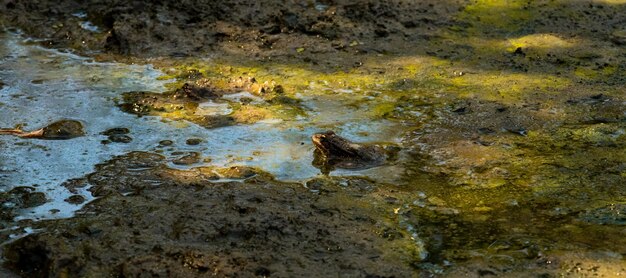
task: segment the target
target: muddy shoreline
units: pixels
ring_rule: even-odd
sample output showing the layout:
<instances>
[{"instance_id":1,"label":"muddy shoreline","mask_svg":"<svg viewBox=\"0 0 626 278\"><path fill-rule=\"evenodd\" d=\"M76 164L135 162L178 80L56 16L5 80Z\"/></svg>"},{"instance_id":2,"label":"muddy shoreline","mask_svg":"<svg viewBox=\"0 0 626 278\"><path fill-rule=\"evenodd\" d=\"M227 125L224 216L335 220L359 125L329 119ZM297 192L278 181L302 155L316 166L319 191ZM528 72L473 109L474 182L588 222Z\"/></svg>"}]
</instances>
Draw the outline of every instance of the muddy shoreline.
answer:
<instances>
[{"instance_id":1,"label":"muddy shoreline","mask_svg":"<svg viewBox=\"0 0 626 278\"><path fill-rule=\"evenodd\" d=\"M171 1L153 2L134 1L122 3L111 3L107 1L63 1L59 2L35 1L28 2L4 0L0 6L4 21L10 26L18 27L34 37L44 39L40 43L48 47L72 49L84 54L125 59L129 57L178 59L188 57L218 56L223 54L261 59L303 60L316 62L325 55L347 53L354 55L385 53L398 53L407 50L411 44L422 42L434 34L436 29L449 26L450 17L461 7L459 3L440 3L432 0L417 3L370 1L286 1L267 1L260 3L253 1L227 1L211 3L200 1L175 2Z\"/></svg>"},{"instance_id":2,"label":"muddy shoreline","mask_svg":"<svg viewBox=\"0 0 626 278\"><path fill-rule=\"evenodd\" d=\"M626 166L626 98L624 93L626 4L622 1L513 1L501 6L488 1L213 1L43 1L1 0L0 23L11 32L23 32L27 43L65 50L101 61L152 64L164 71L162 79L170 81L165 92L128 91L111 101L123 111L142 117L156 117L167 122L192 123L206 129L252 124L263 121L286 122L299 118L320 119L319 108L303 100L316 98L333 110L356 111L402 132L397 143L401 158L393 161L388 174L399 182L381 182L366 176L321 175L298 182L282 182L260 168L242 166L226 167L192 166L202 161L198 152L181 152L177 165L193 165L184 171L167 164L167 143L148 151L129 152L96 166L92 173L63 183L77 203L97 196L72 218L40 221L13 221L20 211L46 203L46 195L30 184L0 194L3 250L3 270L24 277L75 277L113 276L198 277L298 276L385 277L480 276L543 277L599 275L605 277L626 273L624 230ZM207 101L229 112L216 116L199 115ZM336 128L332 119L313 128ZM16 231L34 233L15 240ZM0 88L14 86L0 81ZM355 133L367 138L367 131ZM204 144L201 137L193 145Z\"/></svg>"},{"instance_id":3,"label":"muddy shoreline","mask_svg":"<svg viewBox=\"0 0 626 278\"><path fill-rule=\"evenodd\" d=\"M390 204L380 199L379 194L393 196L395 190L383 189L365 179L343 180L351 186L343 188L337 180L325 179L309 181L310 189L298 184L278 183L251 170L231 169L225 178L239 180L234 182L207 182L207 170L200 168L184 171L164 167L163 157L153 154L136 152L117 158L98 167L98 171L81 181L73 181L69 187L84 186L86 182L93 185L90 191L101 198L89 204L72 220L51 221L40 225L46 231L17 240L5 252L12 268L21 275L31 277L61 276L65 273L82 277L101 276L134 276L147 274L172 277L189 277L206 275L231 276L286 276L313 272L321 275L364 276L393 274L410 277L411 269L391 251L395 241L407 241L402 232L393 228ZM373 212L363 208L363 203L376 203L379 211L386 211L389 218L377 218ZM334 200L352 200L338 205Z\"/></svg>"}]
</instances>

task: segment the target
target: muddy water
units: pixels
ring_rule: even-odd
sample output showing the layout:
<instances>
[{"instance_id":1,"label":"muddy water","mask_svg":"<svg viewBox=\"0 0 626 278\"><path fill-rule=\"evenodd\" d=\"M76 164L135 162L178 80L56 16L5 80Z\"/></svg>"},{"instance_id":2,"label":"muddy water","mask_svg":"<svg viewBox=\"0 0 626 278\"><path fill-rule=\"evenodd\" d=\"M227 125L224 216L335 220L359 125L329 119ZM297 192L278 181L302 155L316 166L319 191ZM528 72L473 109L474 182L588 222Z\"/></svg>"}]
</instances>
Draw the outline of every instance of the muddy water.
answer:
<instances>
[{"instance_id":1,"label":"muddy water","mask_svg":"<svg viewBox=\"0 0 626 278\"><path fill-rule=\"evenodd\" d=\"M111 105L113 98L126 89L145 89L160 90L163 84L154 80L160 73L148 66L124 66L116 64L101 64L71 54L58 52L24 44L24 39L17 34L11 33L3 33L0 49L2 60L0 67L0 77L5 84L0 97L2 112L0 119L0 126L10 128L20 124L24 130L34 130L60 119L72 119L81 121L86 127L87 136L66 140L29 140L8 136L2 136L2 173L0 180L4 192L18 186L34 186L37 191L45 193L50 202L23 212L19 218L49 218L70 216L79 206L67 204L63 200L72 195L59 185L70 178L81 176L93 170L95 164L114 155L136 148L143 148L158 139L150 139L146 142L136 142L126 145L103 145L99 142L104 139L99 133L107 129L131 122L136 122L132 126L135 132L144 132L148 134L166 128L156 120L144 119L137 121L132 117L119 112ZM52 208L60 211L51 213Z\"/></svg>"},{"instance_id":2,"label":"muddy water","mask_svg":"<svg viewBox=\"0 0 626 278\"><path fill-rule=\"evenodd\" d=\"M149 66L94 62L89 59L28 44L19 34L5 32L2 36L0 79L5 85L0 96L2 111L0 126L10 128L20 124L24 130L35 130L59 119L73 119L83 122L87 135L69 140L30 140L8 136L0 137L2 152L1 185L4 192L19 186L33 186L36 191L45 193L49 202L22 212L18 219L41 219L67 217L82 206L63 201L71 195L61 184L68 179L81 177L93 171L95 165L118 155L137 150L159 152L167 156L170 167L182 169L200 166L217 166L224 167L236 165L256 166L284 181L304 181L321 173L312 165L313 155L310 134L332 128L353 139L393 143L400 143L401 131L396 130L398 125L385 120L371 121L354 110L343 110L339 101L319 97L303 97L303 103L311 108L311 117L291 121L269 120L250 125L239 125L208 130L192 123L177 121L166 121L156 117L138 117L123 112L115 105L124 91L163 91L165 82L156 80L163 73ZM125 143L103 143L107 138L102 132L117 127L129 128L132 141ZM196 113L217 115L233 111L227 106L207 102L200 105ZM190 152L198 152L202 158L200 162L185 166L171 162ZM333 172L338 175L352 175L385 171L380 169L358 172ZM200 144L194 145L187 144L187 139L201 138ZM243 92L229 97L233 99L251 94ZM159 142L169 139L173 144L165 146ZM91 196L86 192L79 192L86 196Z\"/></svg>"},{"instance_id":3,"label":"muddy water","mask_svg":"<svg viewBox=\"0 0 626 278\"><path fill-rule=\"evenodd\" d=\"M615 276L624 273L626 193L625 110L622 48L607 41L550 34L493 36L468 36L452 29L422 46L431 50L429 55L408 54L388 57L359 57L359 68L342 71L321 70L301 64L270 64L263 67L212 60L198 67L205 73L216 73L228 66L232 78L249 71L284 85L289 96L300 100L305 113L290 119L278 118L212 129L165 117L138 117L121 112L115 105L124 91L164 91L166 81L156 79L164 73L147 66L95 63L87 59L22 44L19 36L4 33L1 80L5 85L0 96L2 128L26 123L26 130L35 129L63 117L83 121L88 135L65 141L26 140L7 136L0 137L2 182L5 191L23 184L43 193L52 201L21 212L17 219L66 217L81 206L64 203L69 194L60 184L67 179L80 177L94 170L94 165L134 150L163 153L169 168L186 169L199 166L253 165L274 175L278 180L302 183L319 192L312 182L322 177L312 163L311 133L331 129L352 140L397 144L401 149L398 159L388 165L362 171L333 171L340 188L355 190L342 176L357 175L373 179L382 193L374 191L362 206L375 216L389 221L404 237L391 243L412 255L399 251L401 261L417 270L434 274L479 275L514 274L543 275L558 274ZM196 113L206 115L228 114L238 109L227 102L201 103ZM108 138L99 133L114 127L130 128L130 143L100 143ZM200 162L182 166L172 162L191 151L201 154ZM459 19L473 21L472 12L490 9L488 0L467 9ZM242 95L262 104L262 100L245 93L227 96L235 100ZM336 199L352 206L354 195ZM186 145L189 138L201 138L201 144ZM508 11L523 18L523 7ZM390 195L385 205L373 201ZM500 12L486 19L500 20ZM517 23L498 28L518 28ZM158 143L170 139L172 146ZM451 41L464 43L450 46ZM84 190L81 195L92 196Z\"/></svg>"}]
</instances>

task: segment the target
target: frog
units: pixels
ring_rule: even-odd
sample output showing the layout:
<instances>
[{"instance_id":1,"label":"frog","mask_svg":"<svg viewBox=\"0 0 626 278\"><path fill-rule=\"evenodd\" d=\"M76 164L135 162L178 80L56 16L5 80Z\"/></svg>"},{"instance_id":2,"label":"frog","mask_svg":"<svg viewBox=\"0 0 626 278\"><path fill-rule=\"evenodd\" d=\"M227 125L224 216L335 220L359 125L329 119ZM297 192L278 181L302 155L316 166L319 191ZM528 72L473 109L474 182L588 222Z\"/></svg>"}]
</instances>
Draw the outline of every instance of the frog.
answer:
<instances>
[{"instance_id":1,"label":"frog","mask_svg":"<svg viewBox=\"0 0 626 278\"><path fill-rule=\"evenodd\" d=\"M311 136L312 141L315 147L313 165L321 169L322 173L328 173L336 168L356 170L360 170L380 166L386 163L388 158L387 151L382 146L373 144L356 143L337 135L334 131L330 130L322 133L316 133Z\"/></svg>"},{"instance_id":2,"label":"frog","mask_svg":"<svg viewBox=\"0 0 626 278\"><path fill-rule=\"evenodd\" d=\"M51 140L61 140L70 139L83 136L85 135L83 124L79 121L75 120L60 120L49 124L42 128L32 131L24 131L20 128L6 129L0 129L0 135L12 135L24 138L44 139Z\"/></svg>"}]
</instances>

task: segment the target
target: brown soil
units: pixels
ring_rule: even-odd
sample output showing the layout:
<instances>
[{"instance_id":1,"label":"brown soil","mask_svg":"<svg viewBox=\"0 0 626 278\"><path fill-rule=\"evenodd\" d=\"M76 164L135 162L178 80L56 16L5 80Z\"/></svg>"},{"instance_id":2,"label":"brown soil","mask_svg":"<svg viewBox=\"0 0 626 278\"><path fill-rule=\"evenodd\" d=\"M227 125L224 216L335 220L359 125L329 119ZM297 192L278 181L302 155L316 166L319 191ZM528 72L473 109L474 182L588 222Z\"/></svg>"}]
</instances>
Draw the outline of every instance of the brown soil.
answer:
<instances>
[{"instance_id":1,"label":"brown soil","mask_svg":"<svg viewBox=\"0 0 626 278\"><path fill-rule=\"evenodd\" d=\"M550 277L568 268L571 275L595 273L597 260L584 261L582 273L578 255L567 254L558 260L524 245L523 264L514 265L498 256L483 259L458 257L459 265L445 261L420 261L420 248L401 221L411 218L411 210L402 214L401 207L412 202L402 188L372 182L364 178L322 178L310 180L306 185L279 182L258 169L239 167L226 169L196 168L186 171L167 168L161 155L137 152L121 156L97 167L92 175L65 183L70 190L90 184L92 194L100 198L86 205L75 218L22 224L21 227L32 226L39 232L7 244L3 251L4 265L23 277L114 277L275 276L407 277L443 274L474 277L494 275ZM508 53L491 53L467 42L473 35L489 40L529 34L556 34L564 38L581 38L608 48L624 46L625 5L598 1L529 1L527 7L540 15L519 26L495 26L501 15L524 18L526 7L510 11L491 6L486 12L467 10L463 18L457 14L474 1L451 0L401 1L356 0L282 1L229 0L225 1L156 1L0 0L0 24L21 29L47 47L66 49L105 60L175 64L199 58L224 56L299 64L306 63L328 72L362 66L362 54L418 54L448 61L472 60L474 69L497 72L543 74L551 70L573 71L577 66L589 64L597 68L616 63L616 72L623 72L623 54L592 55L586 52L554 49L539 57L543 48L521 47ZM502 152L487 153L486 149L504 135L514 138L526 138L526 130L540 128L534 118L541 119L544 128L557 128L542 109L470 100L450 103L449 120L429 124L438 134L420 137L424 145L449 151L437 153L453 170L422 166L423 155L417 155L419 170L451 176L452 184L474 188L474 184L496 186L511 178L507 172L490 164L470 165L477 155L506 161ZM568 109L601 111L579 121L583 123L623 123L623 102L599 100L600 93L584 92L589 98L573 98ZM17 206L0 212L2 242L9 239L6 229L19 209L46 202L31 188L18 188L0 196L1 201L9 200ZM151 104L151 93L126 94L142 107L176 103L177 98L197 99L210 98L209 92L184 86ZM454 217L455 212L441 205L423 209L450 221L437 222L431 227L454 233L453 225L464 228ZM247 121L228 118L196 119L207 128ZM602 267L623 272L621 256L607 255L611 260ZM420 87L419 80L403 79L397 82L398 89ZM617 74L603 82L610 86L623 84L623 75ZM486 173L472 181L452 174L473 172ZM136 114L158 115L159 110L138 110ZM431 245L436 245L440 231L432 231ZM429 224L415 212L414 223ZM184 164L194 163L202 158L190 156ZM231 182L214 182L221 177L238 180ZM98 30L83 28L89 20ZM439 146L459 139L447 149ZM0 276L13 275L0 268ZM468 242L451 242L461 247ZM84 198L75 194L75 203ZM497 225L487 224L486 232ZM534 102L544 101L532 96Z\"/></svg>"},{"instance_id":2,"label":"brown soil","mask_svg":"<svg viewBox=\"0 0 626 278\"><path fill-rule=\"evenodd\" d=\"M368 180L355 178L344 181L351 186L344 190L336 181L323 179L309 182L317 191L312 191L299 184L276 183L268 176L250 169L233 169L219 172L233 178L241 178L240 182L209 182L210 175L205 167L185 171L165 168L163 156L137 152L116 158L97 167L98 171L90 175L82 182L66 183L71 190L76 186L83 186L85 181L94 185L91 190L95 196L105 196L87 205L75 219L52 221L37 224L46 228L44 232L23 238L11 244L5 253L10 268L25 277L61 277L68 275L75 277L143 277L150 274L156 277L235 276L270 276L285 277L307 273L317 276L372 277L394 275L404 277L411 276L412 269L408 264L392 255L393 245L400 241L409 241L399 232L387 227L387 220L373 215L382 213L365 209L365 203L381 203L378 209L391 211L390 204L379 198L393 193L376 187ZM347 202L340 199L353 199Z\"/></svg>"},{"instance_id":3,"label":"brown soil","mask_svg":"<svg viewBox=\"0 0 626 278\"><path fill-rule=\"evenodd\" d=\"M242 0L216 1L104 1L100 0L86 1L28 1L4 0L0 3L1 19L33 36L46 39L43 44L50 47L75 49L85 54L114 54L143 58L167 57L174 58L218 55L222 53L264 58L279 56L294 56L300 46L310 54L324 54L350 51L354 54L397 52L399 47L422 41L434 35L437 29L451 25L450 15L459 10L461 1L379 1L373 0L351 1L260 1ZM97 32L81 28L80 23L88 20L99 28ZM75 15L80 12L87 14L83 19Z\"/></svg>"}]
</instances>

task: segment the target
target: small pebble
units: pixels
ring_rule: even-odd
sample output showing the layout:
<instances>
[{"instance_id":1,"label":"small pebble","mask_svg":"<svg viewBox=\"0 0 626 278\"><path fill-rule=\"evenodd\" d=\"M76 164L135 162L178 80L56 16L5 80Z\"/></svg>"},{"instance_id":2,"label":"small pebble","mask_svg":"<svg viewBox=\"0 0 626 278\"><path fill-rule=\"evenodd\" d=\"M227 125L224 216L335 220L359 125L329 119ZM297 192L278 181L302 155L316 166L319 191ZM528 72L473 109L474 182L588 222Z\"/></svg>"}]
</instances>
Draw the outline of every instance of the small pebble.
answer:
<instances>
[{"instance_id":1,"label":"small pebble","mask_svg":"<svg viewBox=\"0 0 626 278\"><path fill-rule=\"evenodd\" d=\"M159 145L162 146L169 146L173 145L173 141L171 140L163 140L159 142Z\"/></svg>"},{"instance_id":2,"label":"small pebble","mask_svg":"<svg viewBox=\"0 0 626 278\"><path fill-rule=\"evenodd\" d=\"M73 195L64 200L64 201L71 204L80 204L84 202L85 202L85 198L81 195Z\"/></svg>"},{"instance_id":3,"label":"small pebble","mask_svg":"<svg viewBox=\"0 0 626 278\"><path fill-rule=\"evenodd\" d=\"M182 157L176 159L171 162L175 164L178 165L187 165L194 164L200 162L200 153L194 152L192 152Z\"/></svg>"},{"instance_id":4,"label":"small pebble","mask_svg":"<svg viewBox=\"0 0 626 278\"><path fill-rule=\"evenodd\" d=\"M114 135L110 135L108 138L111 142L120 143L129 143L133 140L132 139L130 136L121 134L112 134Z\"/></svg>"},{"instance_id":5,"label":"small pebble","mask_svg":"<svg viewBox=\"0 0 626 278\"><path fill-rule=\"evenodd\" d=\"M126 134L130 133L130 130L128 128L118 127L116 128L112 128L105 131L100 134L105 135L109 136L112 135L117 135Z\"/></svg>"},{"instance_id":6,"label":"small pebble","mask_svg":"<svg viewBox=\"0 0 626 278\"><path fill-rule=\"evenodd\" d=\"M187 145L199 145L202 141L202 139L198 138L189 138L191 139L187 139L186 142Z\"/></svg>"}]
</instances>

